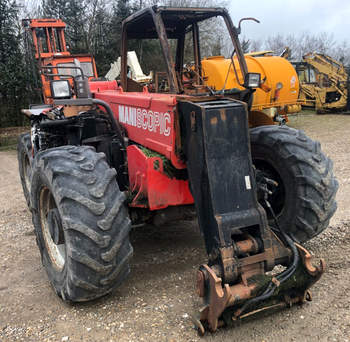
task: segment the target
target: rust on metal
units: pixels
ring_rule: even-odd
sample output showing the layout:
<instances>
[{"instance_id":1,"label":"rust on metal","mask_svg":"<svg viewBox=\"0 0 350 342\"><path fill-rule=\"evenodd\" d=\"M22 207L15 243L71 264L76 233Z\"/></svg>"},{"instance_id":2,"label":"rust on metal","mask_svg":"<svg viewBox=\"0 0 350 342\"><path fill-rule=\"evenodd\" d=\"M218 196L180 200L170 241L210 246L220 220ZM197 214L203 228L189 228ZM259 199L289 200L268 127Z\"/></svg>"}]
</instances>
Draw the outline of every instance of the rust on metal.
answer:
<instances>
[{"instance_id":1,"label":"rust on metal","mask_svg":"<svg viewBox=\"0 0 350 342\"><path fill-rule=\"evenodd\" d=\"M257 253L258 251L258 245L256 241L251 237L248 238L248 239L236 242L235 245L237 255L243 255L249 253Z\"/></svg>"},{"instance_id":2,"label":"rust on metal","mask_svg":"<svg viewBox=\"0 0 350 342\"><path fill-rule=\"evenodd\" d=\"M232 286L230 286L231 297L229 302L229 306L232 306L244 300L246 300L252 297L252 292L256 289L257 285L256 283L253 283L249 285L246 285L242 283Z\"/></svg>"},{"instance_id":3,"label":"rust on metal","mask_svg":"<svg viewBox=\"0 0 350 342\"><path fill-rule=\"evenodd\" d=\"M205 334L205 329L202 323L198 318L193 315L190 315L191 320L193 324L194 324L197 329L198 333L200 336L204 336Z\"/></svg>"},{"instance_id":4,"label":"rust on metal","mask_svg":"<svg viewBox=\"0 0 350 342\"><path fill-rule=\"evenodd\" d=\"M210 121L211 125L216 125L218 121L217 117L213 117L213 119L212 117Z\"/></svg>"},{"instance_id":5,"label":"rust on metal","mask_svg":"<svg viewBox=\"0 0 350 342\"><path fill-rule=\"evenodd\" d=\"M192 29L193 37L194 54L195 64L196 85L197 84L199 85L201 81L200 77L201 73L200 68L201 70L201 58L199 48L199 32L198 23L194 23L196 24L193 24L193 31Z\"/></svg>"},{"instance_id":6,"label":"rust on metal","mask_svg":"<svg viewBox=\"0 0 350 342\"><path fill-rule=\"evenodd\" d=\"M300 303L302 302L300 297L294 297L296 298L292 298L289 302L285 301L286 302L282 302L268 306L266 306L262 308L254 310L240 316L239 315L239 319L241 319L257 314L257 313L273 309L277 308L281 308L290 307L294 304ZM237 320L237 319L234 315L232 318L233 321Z\"/></svg>"},{"instance_id":7,"label":"rust on metal","mask_svg":"<svg viewBox=\"0 0 350 342\"><path fill-rule=\"evenodd\" d=\"M204 297L205 293L205 278L204 273L200 270L198 270L197 273L196 291L199 297Z\"/></svg>"},{"instance_id":8,"label":"rust on metal","mask_svg":"<svg viewBox=\"0 0 350 342\"><path fill-rule=\"evenodd\" d=\"M222 275L226 282L232 282L236 280L238 276L238 270L236 262L233 257L234 255L234 250L233 246L229 247L226 247L220 248L220 252L222 263L222 267L223 273Z\"/></svg>"},{"instance_id":9,"label":"rust on metal","mask_svg":"<svg viewBox=\"0 0 350 342\"><path fill-rule=\"evenodd\" d=\"M124 91L130 91L127 74L127 59L128 39L151 39L158 38L166 66L166 72L168 76L169 91L178 94L184 93L189 94L194 94L203 93L208 90L203 81L201 60L199 32L198 22L215 17L222 17L231 39L239 62L239 69L243 80L248 70L242 49L238 39L238 33L236 28L233 24L227 10L220 8L206 8L205 10L198 8L181 7L173 8L158 6L160 7L149 7L135 13L124 20L122 26L122 34L121 85ZM185 33L191 31L192 35L194 63L193 68L193 82L190 82L190 86L186 87L182 79L183 58L185 47ZM178 39L176 59L174 62L169 43L169 39Z\"/></svg>"},{"instance_id":10,"label":"rust on metal","mask_svg":"<svg viewBox=\"0 0 350 342\"><path fill-rule=\"evenodd\" d=\"M70 117L78 115L80 112L84 112L89 110L90 108L91 110L91 106L70 106L68 105L64 107L64 113L65 117Z\"/></svg>"},{"instance_id":11,"label":"rust on metal","mask_svg":"<svg viewBox=\"0 0 350 342\"><path fill-rule=\"evenodd\" d=\"M324 272L326 268L326 264L324 259L321 258L319 268L318 266L314 266L311 261L312 260L312 256L311 255L305 248L298 244L295 244L299 251L299 253L302 259L306 270L311 276L318 277L315 281L317 281L321 276Z\"/></svg>"},{"instance_id":12,"label":"rust on metal","mask_svg":"<svg viewBox=\"0 0 350 342\"><path fill-rule=\"evenodd\" d=\"M196 112L192 111L190 112L191 126L192 131L196 131L196 120L195 113Z\"/></svg>"},{"instance_id":13,"label":"rust on metal","mask_svg":"<svg viewBox=\"0 0 350 342\"><path fill-rule=\"evenodd\" d=\"M264 238L272 244L260 254L258 242L249 237L244 240L234 242L236 247L219 248L222 262L221 267L215 264L210 267L202 264L201 270L197 273L197 294L204 299L205 305L200 312L200 324L196 324L201 335L205 326L212 332L224 324L228 324L223 314L228 310L231 321L235 321L270 309L290 307L294 304L313 300L309 289L321 276L325 269L325 262L321 258L319 266L314 266L311 262L312 256L306 249L295 243L300 257L297 267L294 271L297 280L291 277L282 285L277 275L273 277L266 276L266 266L271 267L276 264L290 263L291 251L285 247L275 234L271 233ZM251 308L250 311L242 310L244 303L257 296L257 293L263 293L269 283L276 287L270 296ZM231 281L227 280L226 276L231 276Z\"/></svg>"},{"instance_id":14,"label":"rust on metal","mask_svg":"<svg viewBox=\"0 0 350 342\"><path fill-rule=\"evenodd\" d=\"M229 285L225 283L223 288L221 278L218 278L211 268L207 265L203 265L208 275L209 289L210 293L209 294L210 302L208 306L201 313L200 321L207 321L211 331L216 331L218 327L218 320L221 315L225 309L227 307L232 295L229 289Z\"/></svg>"},{"instance_id":15,"label":"rust on metal","mask_svg":"<svg viewBox=\"0 0 350 342\"><path fill-rule=\"evenodd\" d=\"M223 110L221 110L220 113L221 120L225 122L226 120L226 112Z\"/></svg>"}]
</instances>

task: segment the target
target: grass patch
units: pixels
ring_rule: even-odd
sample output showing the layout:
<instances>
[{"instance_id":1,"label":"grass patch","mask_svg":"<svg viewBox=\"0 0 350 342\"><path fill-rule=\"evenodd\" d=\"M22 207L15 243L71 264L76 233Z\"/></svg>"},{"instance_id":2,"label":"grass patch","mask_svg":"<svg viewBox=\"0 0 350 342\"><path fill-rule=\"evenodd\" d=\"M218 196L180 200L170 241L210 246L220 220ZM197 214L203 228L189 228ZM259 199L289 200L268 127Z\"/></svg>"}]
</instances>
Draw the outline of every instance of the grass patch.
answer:
<instances>
[{"instance_id":1,"label":"grass patch","mask_svg":"<svg viewBox=\"0 0 350 342\"><path fill-rule=\"evenodd\" d=\"M16 150L17 148L17 141L18 137L17 136L13 136L5 137L0 136L0 151L12 150Z\"/></svg>"},{"instance_id":2,"label":"grass patch","mask_svg":"<svg viewBox=\"0 0 350 342\"><path fill-rule=\"evenodd\" d=\"M17 141L19 136L23 133L28 132L30 131L30 127L25 126L23 127L15 127L1 128L0 131L0 151L16 150L17 148Z\"/></svg>"},{"instance_id":3,"label":"grass patch","mask_svg":"<svg viewBox=\"0 0 350 342\"><path fill-rule=\"evenodd\" d=\"M13 145L3 146L0 146L0 152L7 151L16 151L17 149L17 144Z\"/></svg>"}]
</instances>

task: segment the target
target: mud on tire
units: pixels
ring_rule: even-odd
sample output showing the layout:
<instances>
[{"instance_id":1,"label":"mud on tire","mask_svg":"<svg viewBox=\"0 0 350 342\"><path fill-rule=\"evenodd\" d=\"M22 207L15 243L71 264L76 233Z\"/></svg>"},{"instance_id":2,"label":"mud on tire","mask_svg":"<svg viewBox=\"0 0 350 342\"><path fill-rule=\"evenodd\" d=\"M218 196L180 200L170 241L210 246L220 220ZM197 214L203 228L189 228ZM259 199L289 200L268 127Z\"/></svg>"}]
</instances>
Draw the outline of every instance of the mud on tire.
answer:
<instances>
[{"instance_id":1,"label":"mud on tire","mask_svg":"<svg viewBox=\"0 0 350 342\"><path fill-rule=\"evenodd\" d=\"M17 156L19 169L19 173L25 199L27 203L28 207L30 207L30 189L31 185L32 167L33 160L32 153L32 147L31 142L30 133L26 133L19 136L18 140L17 149Z\"/></svg>"},{"instance_id":2,"label":"mud on tire","mask_svg":"<svg viewBox=\"0 0 350 342\"><path fill-rule=\"evenodd\" d=\"M278 218L278 224L284 231L289 233L296 242L304 242L321 233L328 225L330 219L337 209L335 198L338 187L338 183L334 177L332 161L323 154L320 147L320 143L312 140L301 131L285 126L262 126L251 129L250 134L253 164L268 177L280 183L277 189L272 189L273 195L269 196L269 200ZM275 226L274 222L268 212L269 224Z\"/></svg>"},{"instance_id":3,"label":"mud on tire","mask_svg":"<svg viewBox=\"0 0 350 342\"><path fill-rule=\"evenodd\" d=\"M107 165L104 153L96 153L93 148L81 146L64 146L43 151L36 156L33 168L32 187L33 222L36 230L37 241L45 268L51 283L57 294L67 301L85 301L100 297L110 292L120 284L130 272L129 263L133 250L129 240L130 222L124 202L126 196L119 190L116 180L116 171Z\"/></svg>"}]
</instances>

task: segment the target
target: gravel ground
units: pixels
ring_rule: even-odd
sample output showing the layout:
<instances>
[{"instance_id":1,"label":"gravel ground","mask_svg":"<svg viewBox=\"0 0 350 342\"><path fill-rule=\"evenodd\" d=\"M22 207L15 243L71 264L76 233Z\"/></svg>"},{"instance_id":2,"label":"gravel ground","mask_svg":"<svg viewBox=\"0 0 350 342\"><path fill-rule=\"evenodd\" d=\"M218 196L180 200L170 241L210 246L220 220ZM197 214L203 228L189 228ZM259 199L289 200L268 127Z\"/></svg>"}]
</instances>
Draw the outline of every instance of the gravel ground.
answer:
<instances>
[{"instance_id":1,"label":"gravel ground","mask_svg":"<svg viewBox=\"0 0 350 342\"><path fill-rule=\"evenodd\" d=\"M145 226L132 232L132 241L135 251L131 276L116 292L99 300L83 304L69 305L62 302L51 289L37 249L29 212L26 207L19 181L15 152L0 152L0 341L168 341L270 341L350 341L350 300L348 294L350 290L350 237L348 233L350 226L348 203L350 192L350 169L349 146L350 116L336 115L296 115L291 120L291 125L305 130L310 137L321 141L324 151L331 156L340 186L337 197L339 209L331 221L329 229L306 245L317 256L325 258L328 266L327 272L313 288L313 302L272 313L262 314L252 319L247 319L234 329L223 329L214 334L199 338L188 317L201 305L194 294L194 276L198 265L206 261L206 256L196 223L191 222L179 222L167 225L160 230L150 226Z\"/></svg>"}]
</instances>

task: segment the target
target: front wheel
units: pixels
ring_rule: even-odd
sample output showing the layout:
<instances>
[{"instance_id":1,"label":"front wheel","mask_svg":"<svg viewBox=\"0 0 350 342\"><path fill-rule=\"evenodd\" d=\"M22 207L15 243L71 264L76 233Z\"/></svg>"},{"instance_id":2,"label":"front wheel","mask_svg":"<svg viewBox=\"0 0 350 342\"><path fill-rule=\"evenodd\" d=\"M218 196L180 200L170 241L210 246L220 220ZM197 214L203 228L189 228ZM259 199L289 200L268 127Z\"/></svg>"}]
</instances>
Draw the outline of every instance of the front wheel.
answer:
<instances>
[{"instance_id":1,"label":"front wheel","mask_svg":"<svg viewBox=\"0 0 350 342\"><path fill-rule=\"evenodd\" d=\"M41 253L43 263L51 283L57 294L67 301L86 301L100 297L110 292L115 288L125 279L129 272L129 262L133 250L129 240L130 222L124 202L126 196L119 190L116 180L116 171L107 165L104 153L96 153L93 148L81 146L65 146L46 150L37 154L33 167L31 192L32 212L38 245Z\"/></svg>"},{"instance_id":2,"label":"front wheel","mask_svg":"<svg viewBox=\"0 0 350 342\"><path fill-rule=\"evenodd\" d=\"M277 217L279 227L284 231L290 234L296 242L306 242L327 228L330 219L336 211L336 204L335 197L338 187L338 183L333 174L332 161L321 152L319 142L313 141L301 131L285 126L262 126L251 129L250 133L253 164L263 177L277 182L277 187L267 185L272 194L267 197ZM270 225L275 226L272 214L266 209ZM258 193L258 197L263 198L262 194ZM265 207L264 200L260 203Z\"/></svg>"}]
</instances>

